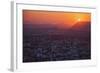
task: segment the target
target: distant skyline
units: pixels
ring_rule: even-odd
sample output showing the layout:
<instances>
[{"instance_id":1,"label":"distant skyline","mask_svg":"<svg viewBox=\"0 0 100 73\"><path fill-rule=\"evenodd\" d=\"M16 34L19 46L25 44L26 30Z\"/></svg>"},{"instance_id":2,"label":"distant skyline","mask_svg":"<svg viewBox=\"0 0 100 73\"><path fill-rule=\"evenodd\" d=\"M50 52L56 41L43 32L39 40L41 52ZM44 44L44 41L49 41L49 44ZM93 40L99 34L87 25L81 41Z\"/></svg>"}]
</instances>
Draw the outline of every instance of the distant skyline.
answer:
<instances>
[{"instance_id":1,"label":"distant skyline","mask_svg":"<svg viewBox=\"0 0 100 73\"><path fill-rule=\"evenodd\" d=\"M60 12L62 11L59 12L55 11L57 12L53 11L44 11L40 10L42 11L32 10L23 10L23 24L29 24L36 25L34 24L39 25L43 26L41 25L49 26L53 26L59 28L67 28L71 27L75 24L79 22L84 22L82 21L86 22L90 22L91 20L91 13L81 12Z\"/></svg>"}]
</instances>

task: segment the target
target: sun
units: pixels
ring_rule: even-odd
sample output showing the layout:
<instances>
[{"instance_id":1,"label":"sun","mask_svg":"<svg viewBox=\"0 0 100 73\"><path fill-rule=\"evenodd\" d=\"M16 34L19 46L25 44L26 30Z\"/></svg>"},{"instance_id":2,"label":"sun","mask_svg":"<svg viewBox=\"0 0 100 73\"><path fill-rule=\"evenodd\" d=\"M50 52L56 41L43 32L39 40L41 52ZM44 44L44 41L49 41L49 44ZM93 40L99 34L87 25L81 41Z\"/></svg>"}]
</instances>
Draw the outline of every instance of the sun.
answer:
<instances>
[{"instance_id":1,"label":"sun","mask_svg":"<svg viewBox=\"0 0 100 73\"><path fill-rule=\"evenodd\" d=\"M79 17L77 21L80 22L81 20Z\"/></svg>"}]
</instances>

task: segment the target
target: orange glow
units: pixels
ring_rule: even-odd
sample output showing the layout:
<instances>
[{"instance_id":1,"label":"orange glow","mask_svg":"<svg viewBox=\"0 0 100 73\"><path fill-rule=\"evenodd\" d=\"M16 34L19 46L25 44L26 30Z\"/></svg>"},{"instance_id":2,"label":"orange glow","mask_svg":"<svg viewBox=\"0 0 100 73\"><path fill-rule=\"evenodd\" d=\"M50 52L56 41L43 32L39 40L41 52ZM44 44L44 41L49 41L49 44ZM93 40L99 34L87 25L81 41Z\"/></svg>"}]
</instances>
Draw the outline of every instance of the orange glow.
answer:
<instances>
[{"instance_id":1,"label":"orange glow","mask_svg":"<svg viewBox=\"0 0 100 73\"><path fill-rule=\"evenodd\" d=\"M60 12L46 11L42 11L28 10L23 10L23 23L25 24L29 23L27 24L34 24L32 25L37 24L38 25L39 24L43 25L41 24L47 24L54 25L58 27L66 27L66 28L70 27L76 23L78 22L85 21L89 21L90 23L91 19L91 14L90 13L78 12Z\"/></svg>"}]
</instances>

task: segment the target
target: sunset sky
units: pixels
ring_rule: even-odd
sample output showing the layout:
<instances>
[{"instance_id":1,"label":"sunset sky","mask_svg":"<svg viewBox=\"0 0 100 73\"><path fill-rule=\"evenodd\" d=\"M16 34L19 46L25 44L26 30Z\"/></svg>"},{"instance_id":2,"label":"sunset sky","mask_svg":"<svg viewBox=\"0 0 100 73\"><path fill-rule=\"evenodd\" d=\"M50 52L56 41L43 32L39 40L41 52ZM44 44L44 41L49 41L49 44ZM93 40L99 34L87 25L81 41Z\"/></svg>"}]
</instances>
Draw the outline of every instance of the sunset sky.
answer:
<instances>
[{"instance_id":1,"label":"sunset sky","mask_svg":"<svg viewBox=\"0 0 100 73\"><path fill-rule=\"evenodd\" d=\"M90 13L76 12L59 12L47 11L43 11L29 10L23 10L23 24L34 24L32 25L36 24L39 25L37 24L41 25L39 24L43 25L41 24L53 25L59 27L66 27L67 28L72 26L76 23L78 22L89 21L87 22L91 21L91 14Z\"/></svg>"}]
</instances>

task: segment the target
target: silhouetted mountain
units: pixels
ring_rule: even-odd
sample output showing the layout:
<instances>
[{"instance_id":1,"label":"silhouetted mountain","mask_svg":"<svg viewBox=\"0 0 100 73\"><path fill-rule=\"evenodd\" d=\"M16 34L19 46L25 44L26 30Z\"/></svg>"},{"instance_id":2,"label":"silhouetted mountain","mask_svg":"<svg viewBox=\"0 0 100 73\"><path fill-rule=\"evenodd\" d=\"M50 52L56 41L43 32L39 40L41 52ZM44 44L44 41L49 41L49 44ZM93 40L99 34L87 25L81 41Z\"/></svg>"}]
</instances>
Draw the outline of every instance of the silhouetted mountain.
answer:
<instances>
[{"instance_id":1,"label":"silhouetted mountain","mask_svg":"<svg viewBox=\"0 0 100 73\"><path fill-rule=\"evenodd\" d=\"M75 24L69 29L65 28L67 29L64 28L62 29L55 27L52 23L51 25L49 24L50 25L46 24L24 24L23 29L24 33L31 34L53 34L51 35L56 34L60 34L64 35L62 34L71 35L81 35L82 34L87 35L91 35L89 34L90 32L90 22L79 22ZM47 27L47 25L48 25L48 26Z\"/></svg>"},{"instance_id":2,"label":"silhouetted mountain","mask_svg":"<svg viewBox=\"0 0 100 73\"><path fill-rule=\"evenodd\" d=\"M79 22L73 25L71 29L75 31L90 31L91 25L90 24L92 23L83 21L81 22Z\"/></svg>"}]
</instances>

